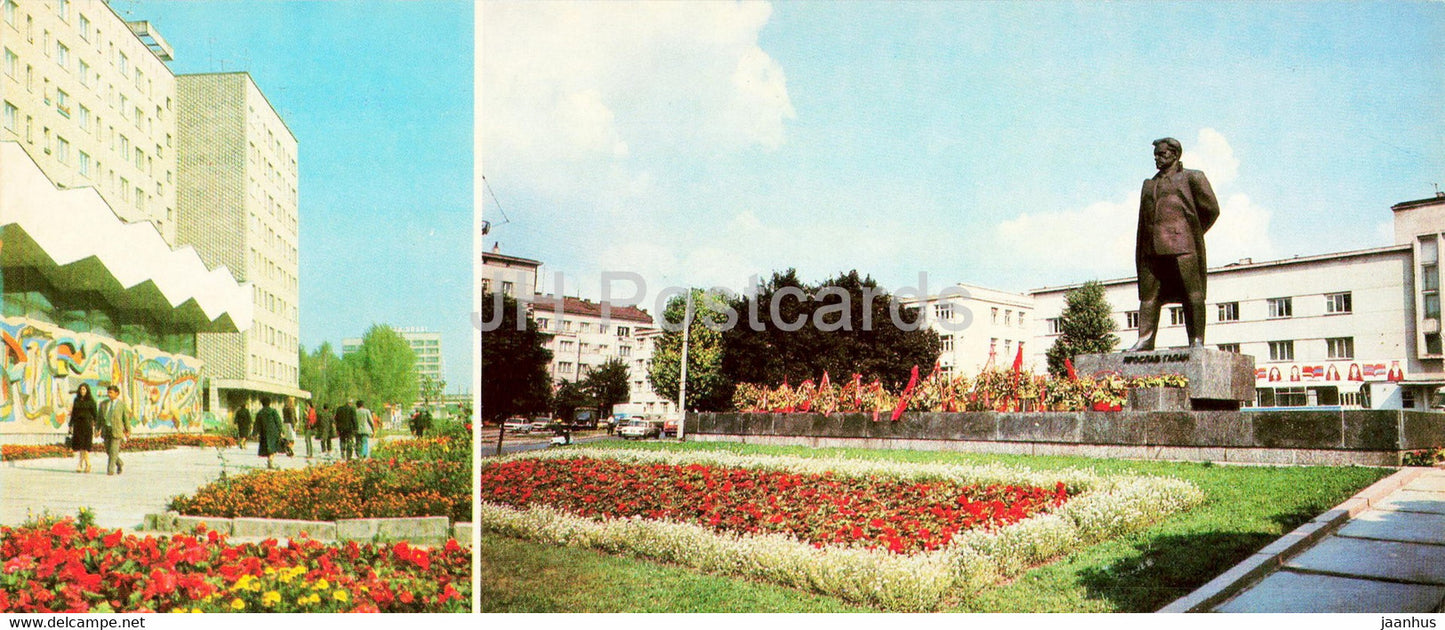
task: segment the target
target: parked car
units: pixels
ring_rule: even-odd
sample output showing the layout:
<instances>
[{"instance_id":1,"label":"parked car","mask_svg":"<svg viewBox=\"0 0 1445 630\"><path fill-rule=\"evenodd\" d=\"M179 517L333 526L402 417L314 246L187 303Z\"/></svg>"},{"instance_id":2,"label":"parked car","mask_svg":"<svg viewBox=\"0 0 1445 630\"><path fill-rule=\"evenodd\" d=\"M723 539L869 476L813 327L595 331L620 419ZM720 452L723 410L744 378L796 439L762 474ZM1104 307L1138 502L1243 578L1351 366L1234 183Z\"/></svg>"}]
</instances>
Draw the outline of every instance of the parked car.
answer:
<instances>
[{"instance_id":1,"label":"parked car","mask_svg":"<svg viewBox=\"0 0 1445 630\"><path fill-rule=\"evenodd\" d=\"M625 439L644 439L650 437L660 437L661 433L661 426L654 422L643 419L629 419L622 425L618 431L619 435Z\"/></svg>"},{"instance_id":2,"label":"parked car","mask_svg":"<svg viewBox=\"0 0 1445 630\"><path fill-rule=\"evenodd\" d=\"M669 418L664 421L661 433L661 437L674 437L678 435L678 424L676 418Z\"/></svg>"},{"instance_id":3,"label":"parked car","mask_svg":"<svg viewBox=\"0 0 1445 630\"><path fill-rule=\"evenodd\" d=\"M554 422L549 418L534 418L531 424L532 431L546 431Z\"/></svg>"},{"instance_id":4,"label":"parked car","mask_svg":"<svg viewBox=\"0 0 1445 630\"><path fill-rule=\"evenodd\" d=\"M503 428L505 432L509 433L528 434L534 429L532 423L525 418L521 417L513 417L505 420L503 424Z\"/></svg>"}]
</instances>

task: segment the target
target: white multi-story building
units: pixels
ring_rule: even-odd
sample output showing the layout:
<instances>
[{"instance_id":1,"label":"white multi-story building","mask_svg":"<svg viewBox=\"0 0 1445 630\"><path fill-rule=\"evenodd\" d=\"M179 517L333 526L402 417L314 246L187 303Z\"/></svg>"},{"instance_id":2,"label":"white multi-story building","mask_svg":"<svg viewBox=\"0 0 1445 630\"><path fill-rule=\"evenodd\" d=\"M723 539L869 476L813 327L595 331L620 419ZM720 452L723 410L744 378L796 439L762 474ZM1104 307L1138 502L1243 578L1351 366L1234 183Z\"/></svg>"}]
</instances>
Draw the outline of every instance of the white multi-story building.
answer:
<instances>
[{"instance_id":1,"label":"white multi-story building","mask_svg":"<svg viewBox=\"0 0 1445 630\"><path fill-rule=\"evenodd\" d=\"M657 396L652 390L648 376L652 353L661 332L654 325L654 320L647 312L632 306L613 306L573 297L539 296L532 297L529 312L541 331L551 336L547 346L554 356L548 372L554 382L583 380L590 371L613 359L621 360L627 367L630 393L628 403L615 411L666 415L676 407ZM609 309L604 317L603 308Z\"/></svg>"},{"instance_id":2,"label":"white multi-story building","mask_svg":"<svg viewBox=\"0 0 1445 630\"><path fill-rule=\"evenodd\" d=\"M516 299L526 299L538 293L538 270L541 265L540 261L501 254L498 244L489 252L484 252L481 273L481 288L484 293L500 293Z\"/></svg>"},{"instance_id":3,"label":"white multi-story building","mask_svg":"<svg viewBox=\"0 0 1445 630\"><path fill-rule=\"evenodd\" d=\"M1257 406L1329 406L1422 409L1432 406L1445 377L1440 335L1439 262L1441 232L1445 232L1445 195L1393 205L1396 244L1379 248L1259 262L1248 259L1209 270L1207 343L1218 348L1253 355L1257 362ZM1045 352L1058 336L1057 319L1064 309L1064 295L1078 284L1033 290L1035 318L1031 365L1042 368ZM1138 301L1136 277L1103 281L1108 302L1113 305L1123 345L1132 344L1138 327ZM1181 308L1169 305L1161 314L1158 347L1187 346Z\"/></svg>"},{"instance_id":4,"label":"white multi-story building","mask_svg":"<svg viewBox=\"0 0 1445 630\"><path fill-rule=\"evenodd\" d=\"M164 64L172 58L171 48L147 22L126 22L106 2L54 0L0 0L0 74L0 139L20 142L43 172L60 188L94 188L123 222L150 221L168 242L176 243L176 124L175 77Z\"/></svg>"},{"instance_id":5,"label":"white multi-story building","mask_svg":"<svg viewBox=\"0 0 1445 630\"><path fill-rule=\"evenodd\" d=\"M909 298L902 301L905 307L917 307L929 326L939 334L942 345L939 362L943 374L975 374L989 366L1011 366L1017 352L1024 351L1032 337L1030 323L1033 301L1029 296L961 283L923 299Z\"/></svg>"},{"instance_id":6,"label":"white multi-story building","mask_svg":"<svg viewBox=\"0 0 1445 630\"><path fill-rule=\"evenodd\" d=\"M180 148L179 235L182 242L192 244L208 264L227 266L242 280L252 283L255 318L251 330L244 334L208 334L198 336L199 356L211 366L211 391L229 409L259 395L303 397L307 394L298 388L299 294L298 144L296 138L247 73L230 73L183 75L177 78L179 111L177 136Z\"/></svg>"},{"instance_id":7,"label":"white multi-story building","mask_svg":"<svg viewBox=\"0 0 1445 630\"><path fill-rule=\"evenodd\" d=\"M392 328L406 341L415 354L418 379L429 377L438 382L444 380L444 365L441 349L441 334L416 327ZM343 357L360 349L363 338L344 338L342 342L342 351Z\"/></svg>"},{"instance_id":8,"label":"white multi-story building","mask_svg":"<svg viewBox=\"0 0 1445 630\"><path fill-rule=\"evenodd\" d=\"M63 429L68 410L67 399L82 382L98 394L114 383L138 419L136 431L196 430L219 423L204 383L213 382L219 366L203 360L199 338L213 334L246 335L263 311L254 307L258 276L239 264L184 233L179 182L228 177L235 163L184 172L180 134L181 104L177 78L166 66L173 52L149 22L123 20L105 1L0 0L0 228L4 235L0 291L4 307L0 330L7 344L25 352L0 352L0 433L44 440ZM225 109L228 103L197 100L189 110Z\"/></svg>"}]
</instances>

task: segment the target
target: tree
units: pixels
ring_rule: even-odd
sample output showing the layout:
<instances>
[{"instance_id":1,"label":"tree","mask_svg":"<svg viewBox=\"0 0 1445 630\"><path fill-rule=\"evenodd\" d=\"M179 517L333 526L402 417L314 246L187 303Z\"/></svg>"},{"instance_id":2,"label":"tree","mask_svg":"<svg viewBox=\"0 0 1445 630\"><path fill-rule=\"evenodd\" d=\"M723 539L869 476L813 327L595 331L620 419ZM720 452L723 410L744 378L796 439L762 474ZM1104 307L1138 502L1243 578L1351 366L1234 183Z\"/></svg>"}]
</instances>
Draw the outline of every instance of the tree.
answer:
<instances>
[{"instance_id":1,"label":"tree","mask_svg":"<svg viewBox=\"0 0 1445 630\"><path fill-rule=\"evenodd\" d=\"M777 274L760 287L756 295L736 298L730 306L739 316L738 324L722 335L724 348L722 375L732 383L750 382L776 386L787 380L796 385L807 379L818 379L827 371L835 380L859 373L866 382L877 379L894 391L904 388L915 365L927 371L937 362L942 346L938 334L921 323L916 308L905 308L897 299L882 290L871 277L862 277L855 269L810 287L801 282L793 268ZM894 311L904 326L895 324ZM772 317L775 303L778 318Z\"/></svg>"},{"instance_id":2,"label":"tree","mask_svg":"<svg viewBox=\"0 0 1445 630\"><path fill-rule=\"evenodd\" d=\"M445 389L446 381L442 379L435 379L428 375L422 375L420 378L419 389L423 402L429 404L433 401L441 398Z\"/></svg>"},{"instance_id":3,"label":"tree","mask_svg":"<svg viewBox=\"0 0 1445 630\"><path fill-rule=\"evenodd\" d=\"M725 296L707 293L700 289L691 289L694 305L693 319L689 328L687 408L704 411L721 411L729 409L735 385L722 374L723 352L722 333L712 328L722 329L727 320L727 300ZM687 297L677 296L669 300L662 315L663 320L673 323L679 330L664 332L655 345L648 373L649 383L656 394L670 401L678 401L683 339L682 325L685 319Z\"/></svg>"},{"instance_id":4,"label":"tree","mask_svg":"<svg viewBox=\"0 0 1445 630\"><path fill-rule=\"evenodd\" d=\"M379 409L383 403L394 403L403 408L410 407L417 397L418 383L415 354L410 345L402 336L389 326L374 324L363 336L361 345L355 353L360 368L362 397L374 401L373 406Z\"/></svg>"},{"instance_id":5,"label":"tree","mask_svg":"<svg viewBox=\"0 0 1445 630\"><path fill-rule=\"evenodd\" d=\"M493 294L487 292L482 299L482 322L500 320L494 329L483 329L481 335L481 415L485 420L492 421L520 414L544 413L552 403L552 384L547 371L554 355L545 346L548 336L541 332L531 317L517 318L517 301L504 295L499 306ZM501 308L501 313L496 313L495 308Z\"/></svg>"},{"instance_id":6,"label":"tree","mask_svg":"<svg viewBox=\"0 0 1445 630\"><path fill-rule=\"evenodd\" d=\"M329 342L324 342L309 354L303 348L299 350L299 387L312 393L312 400L318 408L325 403L336 407L341 400L354 396L355 389L352 369L337 355Z\"/></svg>"},{"instance_id":7,"label":"tree","mask_svg":"<svg viewBox=\"0 0 1445 630\"><path fill-rule=\"evenodd\" d=\"M591 371L584 380L582 386L598 407L600 419L610 417L615 404L628 401L630 395L629 370L626 364L622 359L614 357Z\"/></svg>"},{"instance_id":8,"label":"tree","mask_svg":"<svg viewBox=\"0 0 1445 630\"><path fill-rule=\"evenodd\" d=\"M1105 353L1112 352L1119 344L1118 336L1112 334L1118 327L1112 316L1112 307L1105 298L1103 285L1096 281L1091 281L1065 294L1066 307L1060 318L1061 334L1046 353L1049 372L1056 377L1067 376L1065 360L1081 354Z\"/></svg>"},{"instance_id":9,"label":"tree","mask_svg":"<svg viewBox=\"0 0 1445 630\"><path fill-rule=\"evenodd\" d=\"M554 417L570 422L576 409L580 407L590 407L594 405L594 400L583 385L577 382L567 381L558 382L558 387L553 397L553 413Z\"/></svg>"}]
</instances>

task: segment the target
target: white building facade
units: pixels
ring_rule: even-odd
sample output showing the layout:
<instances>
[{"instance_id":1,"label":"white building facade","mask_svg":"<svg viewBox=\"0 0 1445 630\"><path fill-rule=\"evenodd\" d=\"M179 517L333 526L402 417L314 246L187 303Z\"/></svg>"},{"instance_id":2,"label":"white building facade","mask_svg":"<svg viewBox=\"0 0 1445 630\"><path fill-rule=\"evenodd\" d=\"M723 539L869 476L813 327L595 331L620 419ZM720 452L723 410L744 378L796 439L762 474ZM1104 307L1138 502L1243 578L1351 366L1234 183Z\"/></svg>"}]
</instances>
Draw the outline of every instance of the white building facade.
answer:
<instances>
[{"instance_id":1,"label":"white building facade","mask_svg":"<svg viewBox=\"0 0 1445 630\"><path fill-rule=\"evenodd\" d=\"M903 304L908 307L916 307L928 326L939 334L942 345L939 361L941 373L948 375L973 375L990 366L1010 367L1019 351L1030 352L1033 301L1030 296L991 289L975 285L960 283L924 299L904 299Z\"/></svg>"},{"instance_id":2,"label":"white building facade","mask_svg":"<svg viewBox=\"0 0 1445 630\"><path fill-rule=\"evenodd\" d=\"M298 141L246 72L177 76L180 159L179 205L179 234L182 241L193 245L209 264L224 265L253 286L255 322L246 334L209 334L198 337L199 355L212 367L211 394L227 410L265 394L275 397L306 397L299 387L299 250Z\"/></svg>"},{"instance_id":3,"label":"white building facade","mask_svg":"<svg viewBox=\"0 0 1445 630\"><path fill-rule=\"evenodd\" d=\"M406 341L415 354L418 380L428 377L437 382L443 381L445 372L441 349L441 334L418 327L393 327L394 331ZM363 340L359 338L346 338L342 340L342 356L349 355L359 350Z\"/></svg>"}]
</instances>

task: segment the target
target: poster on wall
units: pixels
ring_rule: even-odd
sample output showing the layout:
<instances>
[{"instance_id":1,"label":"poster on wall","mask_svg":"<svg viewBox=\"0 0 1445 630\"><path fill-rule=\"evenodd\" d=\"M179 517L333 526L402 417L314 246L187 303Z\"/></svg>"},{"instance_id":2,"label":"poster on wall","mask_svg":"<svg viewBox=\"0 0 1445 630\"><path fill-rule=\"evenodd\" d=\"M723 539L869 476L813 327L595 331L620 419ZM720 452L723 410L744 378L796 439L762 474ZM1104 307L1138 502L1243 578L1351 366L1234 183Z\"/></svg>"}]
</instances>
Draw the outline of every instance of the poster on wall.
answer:
<instances>
[{"instance_id":1,"label":"poster on wall","mask_svg":"<svg viewBox=\"0 0 1445 630\"><path fill-rule=\"evenodd\" d=\"M1268 384L1348 382L1395 382L1403 380L1404 376L1399 360L1355 361L1337 361L1270 364L1256 368L1256 384Z\"/></svg>"},{"instance_id":2,"label":"poster on wall","mask_svg":"<svg viewBox=\"0 0 1445 630\"><path fill-rule=\"evenodd\" d=\"M166 353L154 348L127 344L101 335L76 332L28 320L0 318L0 433L60 433L67 424L74 393L81 383L87 383L99 398L109 384L119 385L123 399L139 421L137 432L199 431L201 427L202 394L199 377L201 362L193 357Z\"/></svg>"}]
</instances>

